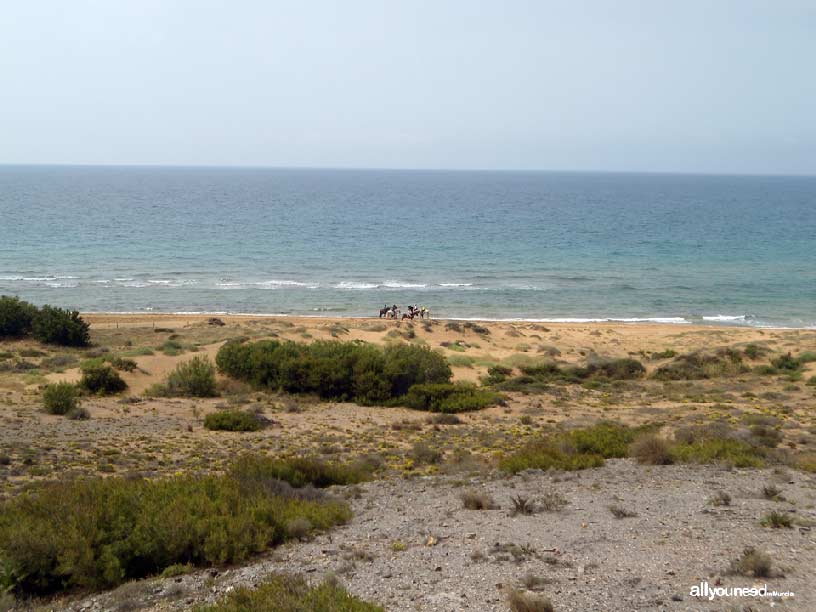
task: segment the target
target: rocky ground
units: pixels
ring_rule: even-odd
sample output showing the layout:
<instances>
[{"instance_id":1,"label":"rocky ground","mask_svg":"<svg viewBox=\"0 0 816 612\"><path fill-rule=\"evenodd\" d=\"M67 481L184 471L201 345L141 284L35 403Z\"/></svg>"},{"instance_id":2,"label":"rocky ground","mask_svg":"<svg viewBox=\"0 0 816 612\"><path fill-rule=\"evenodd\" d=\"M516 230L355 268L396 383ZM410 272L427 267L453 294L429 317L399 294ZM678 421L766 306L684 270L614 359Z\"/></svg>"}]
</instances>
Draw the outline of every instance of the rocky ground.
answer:
<instances>
[{"instance_id":1,"label":"rocky ground","mask_svg":"<svg viewBox=\"0 0 816 612\"><path fill-rule=\"evenodd\" d=\"M508 611L507 593L510 588L536 591L550 598L556 611L703 610L816 610L816 562L816 476L792 470L732 470L710 466L641 467L630 460L611 460L602 468L570 473L526 472L510 478L498 474L469 477L442 476L380 481L333 491L349 498L355 512L351 523L311 541L288 545L243 567L200 571L179 577L130 583L112 592L73 601L52 602L47 608L86 612L108 610L185 610L196 604L210 602L237 586L258 584L270 572L302 572L316 581L333 574L354 594L394 611ZM703 581L726 586L765 585L779 591L793 591L793 598L728 598L708 601L690 596L690 587ZM728 567L749 545L766 552L773 561L775 575L767 580L728 574ZM490 496L499 507L487 510L465 510L461 495L471 491ZM761 517L774 509L793 518L793 527L776 529L760 526ZM534 501L534 514L513 514L514 497ZM730 506L713 505L711 498L722 490L731 496ZM766 499L762 490L767 484L779 488L779 500ZM635 515L616 519L610 506Z\"/></svg>"}]
</instances>

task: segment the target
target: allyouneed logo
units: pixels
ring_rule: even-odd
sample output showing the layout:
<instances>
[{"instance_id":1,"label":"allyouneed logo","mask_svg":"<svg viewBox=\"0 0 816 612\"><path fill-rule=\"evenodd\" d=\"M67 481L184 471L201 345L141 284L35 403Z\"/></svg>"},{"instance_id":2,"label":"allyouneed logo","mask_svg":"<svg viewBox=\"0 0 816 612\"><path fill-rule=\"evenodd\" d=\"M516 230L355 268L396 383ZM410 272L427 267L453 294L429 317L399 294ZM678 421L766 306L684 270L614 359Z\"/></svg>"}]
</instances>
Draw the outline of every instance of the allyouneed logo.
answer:
<instances>
[{"instance_id":1,"label":"allyouneed logo","mask_svg":"<svg viewBox=\"0 0 816 612\"><path fill-rule=\"evenodd\" d=\"M767 584L762 586L742 587L725 587L719 586L711 587L707 581L703 581L698 585L693 585L690 590L690 596L706 598L711 601L716 598L729 597L786 597L790 598L794 597L794 593L790 591L784 591L780 592L773 590L769 590Z\"/></svg>"}]
</instances>

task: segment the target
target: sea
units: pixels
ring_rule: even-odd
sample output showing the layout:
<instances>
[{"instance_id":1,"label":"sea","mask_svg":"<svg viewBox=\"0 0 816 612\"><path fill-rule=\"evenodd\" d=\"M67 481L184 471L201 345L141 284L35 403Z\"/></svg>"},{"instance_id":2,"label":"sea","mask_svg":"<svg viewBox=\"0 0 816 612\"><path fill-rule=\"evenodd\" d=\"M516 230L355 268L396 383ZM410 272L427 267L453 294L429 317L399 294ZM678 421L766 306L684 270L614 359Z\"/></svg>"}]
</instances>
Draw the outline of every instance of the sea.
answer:
<instances>
[{"instance_id":1,"label":"sea","mask_svg":"<svg viewBox=\"0 0 816 612\"><path fill-rule=\"evenodd\" d=\"M76 166L0 166L0 294L91 312L241 313L354 317L375 315L387 304L427 306L434 317L489 320L658 322L806 328L816 328L816 177L736 176L621 173Z\"/></svg>"}]
</instances>

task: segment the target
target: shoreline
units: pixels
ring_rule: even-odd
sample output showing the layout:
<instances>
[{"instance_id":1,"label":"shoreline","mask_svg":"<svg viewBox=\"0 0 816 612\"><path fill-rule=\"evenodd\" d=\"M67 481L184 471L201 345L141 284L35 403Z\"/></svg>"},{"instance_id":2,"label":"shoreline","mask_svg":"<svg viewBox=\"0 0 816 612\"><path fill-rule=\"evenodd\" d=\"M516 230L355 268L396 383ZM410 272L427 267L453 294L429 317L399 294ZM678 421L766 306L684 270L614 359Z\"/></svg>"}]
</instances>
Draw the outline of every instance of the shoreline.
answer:
<instances>
[{"instance_id":1,"label":"shoreline","mask_svg":"<svg viewBox=\"0 0 816 612\"><path fill-rule=\"evenodd\" d=\"M738 330L816 331L816 326L749 325L736 322L730 323L720 319L701 322L688 320L681 317L581 318L583 317L527 318L451 317L432 317L428 319L417 319L412 322L435 321L454 321L493 324L545 324L557 327L566 326L624 326L681 328L687 330L714 330L719 329ZM375 316L323 314L253 313L248 312L208 311L146 312L142 311L79 311L93 325L93 319L117 319L130 322L141 319L158 319L179 318L192 320L216 317L243 320L254 318L263 319L278 319L320 321L380 321L384 323L394 322L394 319L386 319Z\"/></svg>"}]
</instances>

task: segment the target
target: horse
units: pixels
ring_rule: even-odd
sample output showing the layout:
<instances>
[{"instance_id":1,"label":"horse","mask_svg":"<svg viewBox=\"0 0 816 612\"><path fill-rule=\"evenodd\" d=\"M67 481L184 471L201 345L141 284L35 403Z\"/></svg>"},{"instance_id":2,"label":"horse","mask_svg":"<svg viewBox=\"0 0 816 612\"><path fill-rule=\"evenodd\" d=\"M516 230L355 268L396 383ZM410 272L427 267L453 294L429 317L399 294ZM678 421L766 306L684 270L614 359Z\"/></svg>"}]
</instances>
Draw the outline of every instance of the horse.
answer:
<instances>
[{"instance_id":1,"label":"horse","mask_svg":"<svg viewBox=\"0 0 816 612\"><path fill-rule=\"evenodd\" d=\"M402 316L401 320L410 319L408 320L413 320L413 319L415 315L414 311L410 311L412 312L402 314Z\"/></svg>"},{"instance_id":2,"label":"horse","mask_svg":"<svg viewBox=\"0 0 816 612\"><path fill-rule=\"evenodd\" d=\"M387 308L380 309L379 312L379 318L383 318L384 317L388 318L388 316L391 310L390 308L386 307Z\"/></svg>"}]
</instances>

